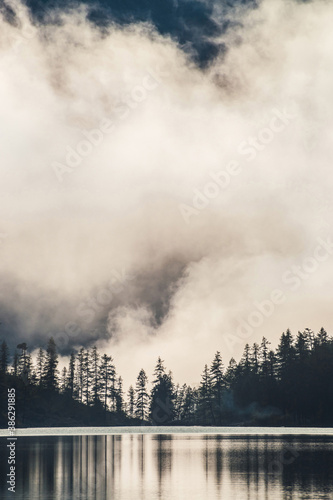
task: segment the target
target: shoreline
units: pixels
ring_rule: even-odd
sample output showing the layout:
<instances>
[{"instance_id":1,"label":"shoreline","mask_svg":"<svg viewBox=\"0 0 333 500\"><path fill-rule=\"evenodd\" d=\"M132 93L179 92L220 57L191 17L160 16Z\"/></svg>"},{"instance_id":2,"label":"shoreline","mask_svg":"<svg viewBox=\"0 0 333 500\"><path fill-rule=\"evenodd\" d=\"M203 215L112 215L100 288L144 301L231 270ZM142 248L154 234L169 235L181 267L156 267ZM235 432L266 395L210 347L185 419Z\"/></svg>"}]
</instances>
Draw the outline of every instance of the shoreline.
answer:
<instances>
[{"instance_id":1,"label":"shoreline","mask_svg":"<svg viewBox=\"0 0 333 500\"><path fill-rule=\"evenodd\" d=\"M136 426L120 426L118 427L58 427L26 428L16 429L15 436L19 437L38 436L104 435L148 434L157 435L195 435L204 434L226 436L280 436L333 436L333 428L321 427L251 427L241 426L213 427L191 426L187 427L183 426L176 427ZM8 429L0 429L0 438L5 438L9 437L9 433Z\"/></svg>"}]
</instances>

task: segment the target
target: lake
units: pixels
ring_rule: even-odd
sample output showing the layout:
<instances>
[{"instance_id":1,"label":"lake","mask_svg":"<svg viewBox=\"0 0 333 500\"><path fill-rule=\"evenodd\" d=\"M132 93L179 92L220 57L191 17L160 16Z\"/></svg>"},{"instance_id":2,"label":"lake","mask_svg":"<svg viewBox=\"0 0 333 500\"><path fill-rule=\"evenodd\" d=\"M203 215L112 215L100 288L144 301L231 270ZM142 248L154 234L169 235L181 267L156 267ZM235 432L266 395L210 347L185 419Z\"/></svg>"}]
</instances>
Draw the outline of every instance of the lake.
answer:
<instances>
[{"instance_id":1,"label":"lake","mask_svg":"<svg viewBox=\"0 0 333 500\"><path fill-rule=\"evenodd\" d=\"M156 428L98 429L49 429L21 430L16 433L16 495L8 491L4 471L8 468L5 431L0 432L1 452L0 498L22 500L214 500L220 499L233 500L324 500L333 499L333 429L289 429L221 428L159 429L157 434Z\"/></svg>"}]
</instances>

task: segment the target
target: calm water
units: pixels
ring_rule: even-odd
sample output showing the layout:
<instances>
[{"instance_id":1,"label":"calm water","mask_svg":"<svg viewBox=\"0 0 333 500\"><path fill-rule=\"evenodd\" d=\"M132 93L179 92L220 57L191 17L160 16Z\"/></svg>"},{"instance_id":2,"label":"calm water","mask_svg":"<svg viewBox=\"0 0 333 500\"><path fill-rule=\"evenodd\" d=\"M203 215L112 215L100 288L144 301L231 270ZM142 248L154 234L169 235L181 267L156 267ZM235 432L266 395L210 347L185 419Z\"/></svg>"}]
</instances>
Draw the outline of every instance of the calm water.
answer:
<instances>
[{"instance_id":1,"label":"calm water","mask_svg":"<svg viewBox=\"0 0 333 500\"><path fill-rule=\"evenodd\" d=\"M0 477L0 499L33 500L214 500L220 499L233 500L301 500L333 499L333 435L282 435L280 430L273 435L251 435L246 435L243 430L234 429L232 435L226 431L222 435L197 433L185 434L181 433L158 435L154 434L74 435L18 436L16 451L17 467L16 494L8 492L4 473L7 460L6 439L1 436Z\"/></svg>"}]
</instances>

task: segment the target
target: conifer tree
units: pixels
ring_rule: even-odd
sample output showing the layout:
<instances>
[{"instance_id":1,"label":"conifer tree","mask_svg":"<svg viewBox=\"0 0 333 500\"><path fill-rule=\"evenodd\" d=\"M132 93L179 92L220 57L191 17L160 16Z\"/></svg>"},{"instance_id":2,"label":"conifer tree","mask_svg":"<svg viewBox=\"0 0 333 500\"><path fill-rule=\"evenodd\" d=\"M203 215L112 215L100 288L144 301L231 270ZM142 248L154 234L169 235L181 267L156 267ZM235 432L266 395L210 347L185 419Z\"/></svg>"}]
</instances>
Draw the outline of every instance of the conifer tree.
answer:
<instances>
[{"instance_id":1,"label":"conifer tree","mask_svg":"<svg viewBox=\"0 0 333 500\"><path fill-rule=\"evenodd\" d=\"M205 365L202 375L199 390L199 413L201 421L205 425L211 424L215 424L215 422L212 404L212 389L210 373L207 365Z\"/></svg>"},{"instance_id":2,"label":"conifer tree","mask_svg":"<svg viewBox=\"0 0 333 500\"><path fill-rule=\"evenodd\" d=\"M62 370L61 374L61 378L60 389L62 393L65 393L68 387L68 382L67 369L65 366Z\"/></svg>"},{"instance_id":3,"label":"conifer tree","mask_svg":"<svg viewBox=\"0 0 333 500\"><path fill-rule=\"evenodd\" d=\"M12 370L14 377L17 377L18 373L18 371L19 355L17 351L18 350L15 350L13 358L12 369Z\"/></svg>"},{"instance_id":4,"label":"conifer tree","mask_svg":"<svg viewBox=\"0 0 333 500\"><path fill-rule=\"evenodd\" d=\"M79 351L77 355L76 379L75 388L75 392L79 401L83 403L84 385L84 348L82 347Z\"/></svg>"},{"instance_id":5,"label":"conifer tree","mask_svg":"<svg viewBox=\"0 0 333 500\"><path fill-rule=\"evenodd\" d=\"M124 409L123 392L123 383L121 375L117 380L116 395L116 410L118 414L121 414L122 413Z\"/></svg>"},{"instance_id":6,"label":"conifer tree","mask_svg":"<svg viewBox=\"0 0 333 500\"><path fill-rule=\"evenodd\" d=\"M127 414L128 412L129 417L134 418L135 414L135 392L133 386L131 385L128 391Z\"/></svg>"},{"instance_id":7,"label":"conifer tree","mask_svg":"<svg viewBox=\"0 0 333 500\"><path fill-rule=\"evenodd\" d=\"M89 406L90 404L90 388L92 380L92 375L93 377L90 361L90 354L89 350L85 350L83 354L83 389L85 404Z\"/></svg>"},{"instance_id":8,"label":"conifer tree","mask_svg":"<svg viewBox=\"0 0 333 500\"><path fill-rule=\"evenodd\" d=\"M105 411L107 411L109 403L109 400L115 397L113 387L113 383L115 375L115 368L113 364L113 360L111 356L104 354L102 357L100 367L100 381L101 379L100 387L100 391L101 397ZM113 409L113 405L111 403L111 409Z\"/></svg>"},{"instance_id":9,"label":"conifer tree","mask_svg":"<svg viewBox=\"0 0 333 500\"><path fill-rule=\"evenodd\" d=\"M43 382L44 369L45 359L45 354L43 349L39 348L37 355L36 364L36 374L37 382L39 386L42 386Z\"/></svg>"},{"instance_id":10,"label":"conifer tree","mask_svg":"<svg viewBox=\"0 0 333 500\"><path fill-rule=\"evenodd\" d=\"M135 408L135 416L143 421L147 420L148 416L149 402L149 396L147 392L147 387L148 379L145 370L141 369L137 378L135 391L136 395Z\"/></svg>"},{"instance_id":11,"label":"conifer tree","mask_svg":"<svg viewBox=\"0 0 333 500\"><path fill-rule=\"evenodd\" d=\"M74 392L75 372L75 355L73 351L72 351L70 356L68 372L68 380L67 385L70 396L72 397L74 396Z\"/></svg>"},{"instance_id":12,"label":"conifer tree","mask_svg":"<svg viewBox=\"0 0 333 500\"><path fill-rule=\"evenodd\" d=\"M229 363L228 367L224 376L224 380L226 388L230 391L235 382L236 376L237 376L238 366L234 358L232 357L229 362Z\"/></svg>"},{"instance_id":13,"label":"conifer tree","mask_svg":"<svg viewBox=\"0 0 333 500\"><path fill-rule=\"evenodd\" d=\"M48 342L46 353L46 358L44 368L44 377L45 385L48 390L55 390L58 386L58 373L57 369L58 361L58 356L54 339L51 337Z\"/></svg>"},{"instance_id":14,"label":"conifer tree","mask_svg":"<svg viewBox=\"0 0 333 500\"><path fill-rule=\"evenodd\" d=\"M6 342L5 340L1 343L0 352L0 374L5 375L6 375L8 368L9 350Z\"/></svg>"},{"instance_id":15,"label":"conifer tree","mask_svg":"<svg viewBox=\"0 0 333 500\"><path fill-rule=\"evenodd\" d=\"M224 388L223 369L223 365L221 355L218 350L216 353L210 369L210 379L211 387L213 402L213 407L214 417L220 425L221 422L222 404L222 393Z\"/></svg>"},{"instance_id":16,"label":"conifer tree","mask_svg":"<svg viewBox=\"0 0 333 500\"><path fill-rule=\"evenodd\" d=\"M162 378L165 373L164 361L159 356L154 370L154 377L153 384L158 384L159 382Z\"/></svg>"},{"instance_id":17,"label":"conifer tree","mask_svg":"<svg viewBox=\"0 0 333 500\"><path fill-rule=\"evenodd\" d=\"M270 342L264 337L263 336L259 351L259 357L261 370L261 374L264 379L267 379L269 372L269 348Z\"/></svg>"}]
</instances>

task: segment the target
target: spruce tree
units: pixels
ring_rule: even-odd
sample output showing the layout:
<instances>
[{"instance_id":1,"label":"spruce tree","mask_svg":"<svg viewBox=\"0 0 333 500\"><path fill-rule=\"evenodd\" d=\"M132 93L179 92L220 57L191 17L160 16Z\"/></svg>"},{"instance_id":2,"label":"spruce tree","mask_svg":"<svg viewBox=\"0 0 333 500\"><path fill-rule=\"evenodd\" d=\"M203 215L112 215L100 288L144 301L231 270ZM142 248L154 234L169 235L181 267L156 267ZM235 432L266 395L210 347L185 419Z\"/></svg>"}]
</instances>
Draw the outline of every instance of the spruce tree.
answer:
<instances>
[{"instance_id":1,"label":"spruce tree","mask_svg":"<svg viewBox=\"0 0 333 500\"><path fill-rule=\"evenodd\" d=\"M160 358L162 357L158 357L156 365L154 371L154 377L153 384L157 384L162 378L165 373L164 361Z\"/></svg>"},{"instance_id":2,"label":"spruce tree","mask_svg":"<svg viewBox=\"0 0 333 500\"><path fill-rule=\"evenodd\" d=\"M260 369L262 378L264 379L268 379L269 369L269 348L270 342L264 337L263 336L259 351Z\"/></svg>"},{"instance_id":3,"label":"spruce tree","mask_svg":"<svg viewBox=\"0 0 333 500\"><path fill-rule=\"evenodd\" d=\"M99 364L100 356L97 350L97 349L96 345L92 348L91 357L91 365L92 387L92 392L93 404L95 405L98 403L99 399L100 373L99 368Z\"/></svg>"},{"instance_id":4,"label":"spruce tree","mask_svg":"<svg viewBox=\"0 0 333 500\"><path fill-rule=\"evenodd\" d=\"M75 355L73 351L72 351L70 356L68 372L68 381L67 385L70 396L73 398L74 394L74 390L75 372Z\"/></svg>"},{"instance_id":5,"label":"spruce tree","mask_svg":"<svg viewBox=\"0 0 333 500\"><path fill-rule=\"evenodd\" d=\"M84 348L82 347L79 351L77 355L77 360L76 375L75 392L79 401L83 403L84 383Z\"/></svg>"},{"instance_id":6,"label":"spruce tree","mask_svg":"<svg viewBox=\"0 0 333 500\"><path fill-rule=\"evenodd\" d=\"M121 375L117 380L116 395L116 411L118 414L122 414L124 409L123 392L123 383Z\"/></svg>"},{"instance_id":7,"label":"spruce tree","mask_svg":"<svg viewBox=\"0 0 333 500\"><path fill-rule=\"evenodd\" d=\"M37 355L36 364L36 370L37 384L42 387L43 381L44 370L45 358L45 354L43 349L39 348Z\"/></svg>"},{"instance_id":8,"label":"spruce tree","mask_svg":"<svg viewBox=\"0 0 333 500\"><path fill-rule=\"evenodd\" d=\"M46 358L44 368L44 377L45 385L48 390L53 390L57 389L58 385L58 373L57 369L58 361L58 356L55 342L52 336L48 342L46 353Z\"/></svg>"},{"instance_id":9,"label":"spruce tree","mask_svg":"<svg viewBox=\"0 0 333 500\"><path fill-rule=\"evenodd\" d=\"M90 362L90 354L89 350L85 350L83 354L83 388L85 403L88 407L90 405L91 399L90 395L90 391L92 380L93 375Z\"/></svg>"},{"instance_id":10,"label":"spruce tree","mask_svg":"<svg viewBox=\"0 0 333 500\"><path fill-rule=\"evenodd\" d=\"M150 418L151 422L155 425L165 425L169 424L173 421L174 417L174 401L175 397L171 371L168 375L164 373L157 383L154 386L151 393L150 414Z\"/></svg>"},{"instance_id":11,"label":"spruce tree","mask_svg":"<svg viewBox=\"0 0 333 500\"><path fill-rule=\"evenodd\" d=\"M1 343L0 352L0 374L5 375L6 375L8 368L9 350L6 342L5 340Z\"/></svg>"},{"instance_id":12,"label":"spruce tree","mask_svg":"<svg viewBox=\"0 0 333 500\"><path fill-rule=\"evenodd\" d=\"M105 411L107 411L109 405L109 401L111 397L111 409L113 409L112 398L116 398L113 389L115 373L115 368L113 364L113 360L111 356L104 354L102 357L100 365L100 393L103 404Z\"/></svg>"},{"instance_id":13,"label":"spruce tree","mask_svg":"<svg viewBox=\"0 0 333 500\"><path fill-rule=\"evenodd\" d=\"M201 422L205 425L214 424L216 423L214 418L212 398L212 389L210 372L207 365L205 365L202 375L199 390L199 413Z\"/></svg>"},{"instance_id":14,"label":"spruce tree","mask_svg":"<svg viewBox=\"0 0 333 500\"><path fill-rule=\"evenodd\" d=\"M19 356L17 350L15 350L13 358L12 368L12 372L15 378L18 374L18 370Z\"/></svg>"},{"instance_id":15,"label":"spruce tree","mask_svg":"<svg viewBox=\"0 0 333 500\"><path fill-rule=\"evenodd\" d=\"M136 395L135 408L135 416L143 421L147 420L148 416L149 402L149 396L147 392L147 387L148 379L145 370L141 369L137 378L135 391Z\"/></svg>"},{"instance_id":16,"label":"spruce tree","mask_svg":"<svg viewBox=\"0 0 333 500\"><path fill-rule=\"evenodd\" d=\"M213 402L213 410L215 419L220 425L222 416L222 393L224 388L223 369L223 365L221 355L218 350L216 353L210 369L210 378L212 394Z\"/></svg>"},{"instance_id":17,"label":"spruce tree","mask_svg":"<svg viewBox=\"0 0 333 500\"><path fill-rule=\"evenodd\" d=\"M65 393L68 387L68 382L67 369L65 366L62 370L61 374L61 378L60 389L63 394Z\"/></svg>"},{"instance_id":18,"label":"spruce tree","mask_svg":"<svg viewBox=\"0 0 333 500\"><path fill-rule=\"evenodd\" d=\"M135 392L133 386L131 385L128 391L128 397L127 408L127 412L129 417L134 418L135 414Z\"/></svg>"}]
</instances>

